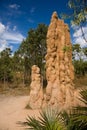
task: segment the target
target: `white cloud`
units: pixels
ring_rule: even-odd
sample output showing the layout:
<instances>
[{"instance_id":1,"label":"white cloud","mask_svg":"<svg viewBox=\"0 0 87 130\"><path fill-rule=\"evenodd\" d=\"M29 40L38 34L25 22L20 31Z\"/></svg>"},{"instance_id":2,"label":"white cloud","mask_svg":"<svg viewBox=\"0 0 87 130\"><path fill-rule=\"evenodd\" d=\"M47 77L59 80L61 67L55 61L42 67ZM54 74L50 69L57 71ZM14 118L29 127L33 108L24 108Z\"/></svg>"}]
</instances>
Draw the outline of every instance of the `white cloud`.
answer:
<instances>
[{"instance_id":1,"label":"white cloud","mask_svg":"<svg viewBox=\"0 0 87 130\"><path fill-rule=\"evenodd\" d=\"M82 32L80 27L74 27L76 26L72 27L76 30L75 31L73 34L73 42L77 44L80 44L81 47L83 47L87 46L87 44L85 40L82 35ZM87 41L87 26L86 26L82 28L84 33L84 35Z\"/></svg>"},{"instance_id":2,"label":"white cloud","mask_svg":"<svg viewBox=\"0 0 87 130\"><path fill-rule=\"evenodd\" d=\"M7 44L6 40L1 40L0 38L0 52L6 48L8 48L8 42Z\"/></svg>"},{"instance_id":3,"label":"white cloud","mask_svg":"<svg viewBox=\"0 0 87 130\"><path fill-rule=\"evenodd\" d=\"M8 41L12 41L12 43L17 43L22 42L20 41L24 38L23 35L17 32L10 32L6 31L8 32L3 33L2 39L4 39Z\"/></svg>"},{"instance_id":4,"label":"white cloud","mask_svg":"<svg viewBox=\"0 0 87 130\"><path fill-rule=\"evenodd\" d=\"M21 42L25 37L20 33L16 31L16 26L13 27L13 29L9 29L11 28L7 25L6 27L4 24L0 23L0 51L1 51L7 47L11 47L12 49L12 45L11 45L12 43L14 47L16 43L17 44L20 44Z\"/></svg>"},{"instance_id":5,"label":"white cloud","mask_svg":"<svg viewBox=\"0 0 87 130\"><path fill-rule=\"evenodd\" d=\"M5 32L5 27L1 22L0 25L0 35L3 34L4 30Z\"/></svg>"},{"instance_id":6,"label":"white cloud","mask_svg":"<svg viewBox=\"0 0 87 130\"><path fill-rule=\"evenodd\" d=\"M12 4L8 6L10 7L8 8L15 9L17 10L20 6L21 5L16 4Z\"/></svg>"},{"instance_id":7,"label":"white cloud","mask_svg":"<svg viewBox=\"0 0 87 130\"><path fill-rule=\"evenodd\" d=\"M13 31L16 31L17 27L15 25L13 28Z\"/></svg>"}]
</instances>

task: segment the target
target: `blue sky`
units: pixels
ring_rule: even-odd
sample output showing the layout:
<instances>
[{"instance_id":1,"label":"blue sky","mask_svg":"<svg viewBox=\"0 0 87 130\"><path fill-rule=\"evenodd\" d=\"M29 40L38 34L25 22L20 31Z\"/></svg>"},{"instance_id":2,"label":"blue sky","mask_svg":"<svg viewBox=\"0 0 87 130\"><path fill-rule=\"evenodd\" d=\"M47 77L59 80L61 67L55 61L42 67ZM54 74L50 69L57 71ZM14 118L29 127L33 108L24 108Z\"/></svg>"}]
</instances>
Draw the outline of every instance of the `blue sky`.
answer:
<instances>
[{"instance_id":1,"label":"blue sky","mask_svg":"<svg viewBox=\"0 0 87 130\"><path fill-rule=\"evenodd\" d=\"M53 12L53 11L57 11L59 17L60 19L60 14L64 12L65 13L69 13L70 11L67 5L68 1L69 0L0 0L0 51L1 51L7 47L10 47L14 52L17 49L23 39L26 38L27 34L30 28L36 28L39 23L44 23L48 25L49 25L51 16ZM72 31L72 29L70 26L72 42L80 42L77 39L77 35L80 39L81 37L80 35L81 31L82 30L78 29L77 33ZM64 21L67 22L69 25L69 21ZM87 29L86 27L86 31L87 33ZM79 40L82 42L81 39ZM81 43L82 44L83 46L83 43ZM85 31L85 28L84 29Z\"/></svg>"}]
</instances>

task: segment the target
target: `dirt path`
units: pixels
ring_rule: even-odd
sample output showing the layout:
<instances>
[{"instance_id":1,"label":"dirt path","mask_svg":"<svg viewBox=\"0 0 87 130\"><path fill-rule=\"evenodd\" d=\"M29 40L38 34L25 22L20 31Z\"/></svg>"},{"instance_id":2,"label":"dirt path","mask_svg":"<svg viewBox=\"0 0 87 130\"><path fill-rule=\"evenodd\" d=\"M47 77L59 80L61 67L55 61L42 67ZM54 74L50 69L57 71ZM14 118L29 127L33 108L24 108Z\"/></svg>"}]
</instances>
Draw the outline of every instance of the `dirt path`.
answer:
<instances>
[{"instance_id":1,"label":"dirt path","mask_svg":"<svg viewBox=\"0 0 87 130\"><path fill-rule=\"evenodd\" d=\"M28 115L32 116L33 114L34 116L39 114L39 111L37 110L31 110L25 109L25 107L29 100L29 97L27 96L19 96L15 97L9 96L10 97L0 96L0 130L24 130L24 128L18 125L17 122L22 121L22 122L25 121L25 120L27 116Z\"/></svg>"}]
</instances>

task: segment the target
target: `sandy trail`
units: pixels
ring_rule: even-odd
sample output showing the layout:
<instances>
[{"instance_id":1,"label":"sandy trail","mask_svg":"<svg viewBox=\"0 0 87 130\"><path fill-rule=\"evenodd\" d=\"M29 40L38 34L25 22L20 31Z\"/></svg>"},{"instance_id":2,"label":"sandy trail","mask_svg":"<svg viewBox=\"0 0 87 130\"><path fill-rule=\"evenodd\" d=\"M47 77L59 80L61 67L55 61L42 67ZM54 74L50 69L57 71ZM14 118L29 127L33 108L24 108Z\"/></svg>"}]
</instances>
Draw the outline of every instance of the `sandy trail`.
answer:
<instances>
[{"instance_id":1,"label":"sandy trail","mask_svg":"<svg viewBox=\"0 0 87 130\"><path fill-rule=\"evenodd\" d=\"M24 130L24 127L21 127L21 126L17 124L17 122L22 121L22 122L26 120L27 115L33 116L37 115L35 116L39 115L39 110L31 110L25 109L25 107L29 100L29 96L18 96L14 97L10 96L11 97L0 96L0 130Z\"/></svg>"}]
</instances>

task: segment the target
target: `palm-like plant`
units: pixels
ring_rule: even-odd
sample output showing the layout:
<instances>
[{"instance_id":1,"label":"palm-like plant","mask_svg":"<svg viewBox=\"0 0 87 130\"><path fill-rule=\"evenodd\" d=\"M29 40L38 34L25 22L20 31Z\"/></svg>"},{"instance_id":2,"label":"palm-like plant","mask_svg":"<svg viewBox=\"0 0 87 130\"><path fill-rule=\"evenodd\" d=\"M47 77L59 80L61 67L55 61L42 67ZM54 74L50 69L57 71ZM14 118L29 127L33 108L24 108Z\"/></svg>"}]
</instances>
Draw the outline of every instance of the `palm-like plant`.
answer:
<instances>
[{"instance_id":1,"label":"palm-like plant","mask_svg":"<svg viewBox=\"0 0 87 130\"><path fill-rule=\"evenodd\" d=\"M28 127L27 129L32 130L66 130L66 127L64 123L63 118L62 119L60 114L57 113L59 112L52 110L54 109L50 110L52 109L47 110L49 109L45 110L47 111L43 111L40 113L40 117L37 119L33 117L28 116L27 121L26 120L25 125L29 126Z\"/></svg>"},{"instance_id":2,"label":"palm-like plant","mask_svg":"<svg viewBox=\"0 0 87 130\"><path fill-rule=\"evenodd\" d=\"M78 129L74 123L72 119L72 115L71 114L66 112L67 111L62 111L64 112L60 112L61 117L64 122L65 125L67 130L78 130Z\"/></svg>"},{"instance_id":3,"label":"palm-like plant","mask_svg":"<svg viewBox=\"0 0 87 130\"><path fill-rule=\"evenodd\" d=\"M82 107L81 105L73 108L72 109L69 114L65 111L59 114L61 114L61 117L65 123L65 125L67 129L68 130L87 130L87 89L83 90L81 90L80 93L80 99L78 99L84 103L84 104Z\"/></svg>"},{"instance_id":4,"label":"palm-like plant","mask_svg":"<svg viewBox=\"0 0 87 130\"><path fill-rule=\"evenodd\" d=\"M32 117L28 116L27 120L23 124L27 126L28 128L26 129L33 130L87 130L87 89L85 90L83 90L80 92L81 96L80 100L84 103L84 106L78 106L74 108L73 109L69 114L65 111L59 113L57 110L51 109L50 108L45 111L42 111L40 114L40 116L37 120L35 117Z\"/></svg>"},{"instance_id":5,"label":"palm-like plant","mask_svg":"<svg viewBox=\"0 0 87 130\"><path fill-rule=\"evenodd\" d=\"M80 93L81 97L80 99L84 104L84 106L78 106L74 108L74 112L73 113L75 114L72 114L72 120L74 124L75 126L76 124L76 127L80 130L87 130L87 89L84 89L86 90L82 90Z\"/></svg>"}]
</instances>

